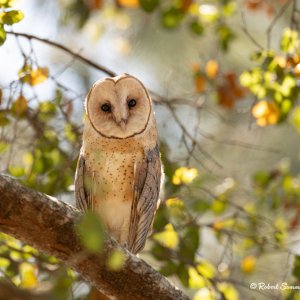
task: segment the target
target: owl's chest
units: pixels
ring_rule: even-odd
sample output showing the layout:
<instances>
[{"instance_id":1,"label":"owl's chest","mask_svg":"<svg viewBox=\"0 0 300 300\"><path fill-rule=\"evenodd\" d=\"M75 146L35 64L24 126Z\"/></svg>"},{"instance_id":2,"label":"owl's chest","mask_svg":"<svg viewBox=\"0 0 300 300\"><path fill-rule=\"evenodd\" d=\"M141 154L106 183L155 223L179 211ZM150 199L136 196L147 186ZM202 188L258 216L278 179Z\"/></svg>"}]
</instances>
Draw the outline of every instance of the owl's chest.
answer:
<instances>
[{"instance_id":1,"label":"owl's chest","mask_svg":"<svg viewBox=\"0 0 300 300\"><path fill-rule=\"evenodd\" d=\"M110 201L132 201L134 189L134 170L137 163L143 159L143 152L136 148L131 149L131 151L125 151L114 149L103 149L99 148L99 149L86 153L86 168L89 178L91 178L92 188L93 193L98 202Z\"/></svg>"}]
</instances>

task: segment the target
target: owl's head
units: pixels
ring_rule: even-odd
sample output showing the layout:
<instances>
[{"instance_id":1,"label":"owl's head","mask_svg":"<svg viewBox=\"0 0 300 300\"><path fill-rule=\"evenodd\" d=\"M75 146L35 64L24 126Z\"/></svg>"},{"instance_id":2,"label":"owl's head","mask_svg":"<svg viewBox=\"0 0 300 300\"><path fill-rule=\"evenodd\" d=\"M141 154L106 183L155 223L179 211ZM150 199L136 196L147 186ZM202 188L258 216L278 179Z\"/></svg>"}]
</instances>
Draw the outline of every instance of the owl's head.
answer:
<instances>
[{"instance_id":1,"label":"owl's head","mask_svg":"<svg viewBox=\"0 0 300 300\"><path fill-rule=\"evenodd\" d=\"M143 132L146 128L152 111L150 97L144 85L137 79L129 75L125 74L112 78L106 78L96 82L91 89L86 99L85 107L88 119L95 130L104 137L124 139Z\"/></svg>"}]
</instances>

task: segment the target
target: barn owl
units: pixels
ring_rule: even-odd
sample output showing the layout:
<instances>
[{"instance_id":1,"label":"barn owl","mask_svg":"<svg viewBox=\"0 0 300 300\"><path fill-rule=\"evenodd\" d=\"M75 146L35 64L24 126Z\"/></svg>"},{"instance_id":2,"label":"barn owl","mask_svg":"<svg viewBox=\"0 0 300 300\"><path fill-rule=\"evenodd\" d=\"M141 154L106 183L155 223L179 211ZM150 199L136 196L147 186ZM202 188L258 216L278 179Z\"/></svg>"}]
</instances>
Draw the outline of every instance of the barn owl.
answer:
<instances>
[{"instance_id":1,"label":"barn owl","mask_svg":"<svg viewBox=\"0 0 300 300\"><path fill-rule=\"evenodd\" d=\"M159 193L162 173L160 155L157 144L157 134L156 123L150 96L143 84L138 79L126 74L111 78L107 78L98 81L93 85L86 98L85 103L86 116L84 124L82 148L79 156L75 178L75 188L76 204L78 208L84 211L91 210L99 215L107 230L119 243L135 254L143 249L148 234L151 228L153 220L159 201Z\"/></svg>"}]
</instances>

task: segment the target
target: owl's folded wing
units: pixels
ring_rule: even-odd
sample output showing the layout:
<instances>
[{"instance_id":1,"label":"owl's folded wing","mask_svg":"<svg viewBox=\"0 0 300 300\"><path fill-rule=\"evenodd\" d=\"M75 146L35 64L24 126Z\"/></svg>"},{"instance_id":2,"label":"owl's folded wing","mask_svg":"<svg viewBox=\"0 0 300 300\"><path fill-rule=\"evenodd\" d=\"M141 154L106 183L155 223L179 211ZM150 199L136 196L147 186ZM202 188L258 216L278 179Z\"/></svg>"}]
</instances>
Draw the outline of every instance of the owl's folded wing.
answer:
<instances>
[{"instance_id":1,"label":"owl's folded wing","mask_svg":"<svg viewBox=\"0 0 300 300\"><path fill-rule=\"evenodd\" d=\"M92 194L88 188L87 189L88 184L86 184L87 178L84 177L88 177L87 176L85 168L85 160L84 155L80 154L77 164L77 166L75 176L75 189L76 207L81 210L84 211L88 211L86 210L92 209L92 202L91 200Z\"/></svg>"},{"instance_id":2,"label":"owl's folded wing","mask_svg":"<svg viewBox=\"0 0 300 300\"><path fill-rule=\"evenodd\" d=\"M135 254L142 250L145 244L147 236L151 228L156 210L157 210L159 196L161 177L161 164L159 151L157 145L154 149L148 151L146 159L141 163L136 165L134 172L134 197L132 205L131 212L129 235L128 245L131 252Z\"/></svg>"}]
</instances>

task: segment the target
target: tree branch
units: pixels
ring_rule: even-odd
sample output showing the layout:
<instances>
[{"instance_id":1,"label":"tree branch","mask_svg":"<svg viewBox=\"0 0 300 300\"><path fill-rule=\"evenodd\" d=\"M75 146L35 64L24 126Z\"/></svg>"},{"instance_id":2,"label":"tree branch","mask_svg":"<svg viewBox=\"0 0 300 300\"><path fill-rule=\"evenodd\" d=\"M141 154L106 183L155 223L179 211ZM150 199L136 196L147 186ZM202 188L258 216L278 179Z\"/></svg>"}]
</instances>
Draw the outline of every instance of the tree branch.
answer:
<instances>
[{"instance_id":1,"label":"tree branch","mask_svg":"<svg viewBox=\"0 0 300 300\"><path fill-rule=\"evenodd\" d=\"M76 233L76 225L80 219L81 215L76 209L69 205L54 198L22 186L17 180L5 175L0 175L0 230L17 238L24 242L34 246L41 251L54 256L61 260L68 266L72 268L80 274L100 291L109 296L113 296L117 299L137 299L135 300L144 299L174 299L178 300L183 299L189 299L184 293L176 288L164 277L153 269L145 262L120 247L118 243L109 237L106 238L105 246L101 255L90 254L82 246ZM124 252L125 261L123 269L117 272L106 269L106 260L110 253L117 248Z\"/></svg>"},{"instance_id":2,"label":"tree branch","mask_svg":"<svg viewBox=\"0 0 300 300\"><path fill-rule=\"evenodd\" d=\"M21 37L25 38L29 40L35 40L51 46L58 49L63 51L72 56L76 59L81 61L90 66L112 77L116 76L117 74L101 65L98 64L80 55L80 54L73 51L67 47L59 43L43 38L33 35L25 33L9 31L7 31L6 34L11 35L13 35L17 37Z\"/></svg>"}]
</instances>

